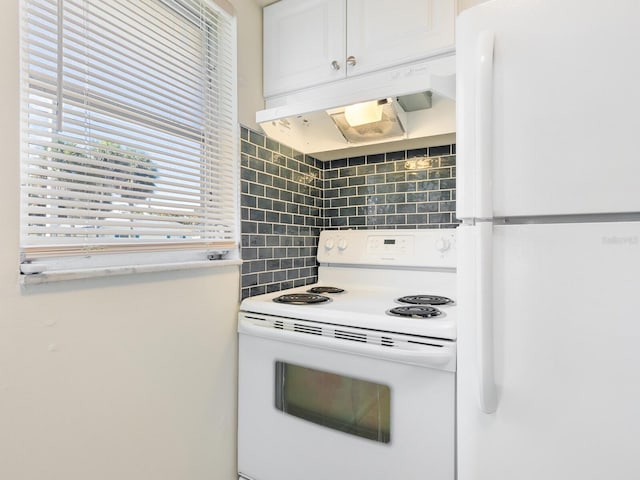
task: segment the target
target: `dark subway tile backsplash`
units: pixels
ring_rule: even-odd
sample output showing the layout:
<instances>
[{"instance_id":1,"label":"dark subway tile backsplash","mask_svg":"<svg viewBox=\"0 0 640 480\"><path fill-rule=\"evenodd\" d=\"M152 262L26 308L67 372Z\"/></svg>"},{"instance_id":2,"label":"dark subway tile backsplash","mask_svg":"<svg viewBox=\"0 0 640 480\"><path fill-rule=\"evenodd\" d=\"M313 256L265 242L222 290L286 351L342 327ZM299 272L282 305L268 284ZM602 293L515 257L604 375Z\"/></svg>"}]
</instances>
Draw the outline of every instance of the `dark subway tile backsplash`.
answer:
<instances>
[{"instance_id":1,"label":"dark subway tile backsplash","mask_svg":"<svg viewBox=\"0 0 640 480\"><path fill-rule=\"evenodd\" d=\"M304 155L249 129L242 128L241 137L242 146L241 181L242 257L244 261L242 268L242 298L249 296L305 285L317 281L317 270L315 259L319 232L323 226L322 203L323 179L321 165L314 158Z\"/></svg>"},{"instance_id":2,"label":"dark subway tile backsplash","mask_svg":"<svg viewBox=\"0 0 640 480\"><path fill-rule=\"evenodd\" d=\"M259 133L243 127L241 131L241 199L242 265L242 298L309 284L317 281L316 253L321 229L428 228L452 228L457 226L455 215L455 144L339 159L323 162L298 152Z\"/></svg>"},{"instance_id":3,"label":"dark subway tile backsplash","mask_svg":"<svg viewBox=\"0 0 640 480\"><path fill-rule=\"evenodd\" d=\"M381 155L368 155L364 164L355 170L343 166L344 162L336 160L327 163L323 171L326 179L324 197L325 201L324 228L454 228L457 224L455 217L455 156L450 145L387 153L381 163ZM349 208L337 208L344 205L365 207L361 211Z\"/></svg>"}]
</instances>

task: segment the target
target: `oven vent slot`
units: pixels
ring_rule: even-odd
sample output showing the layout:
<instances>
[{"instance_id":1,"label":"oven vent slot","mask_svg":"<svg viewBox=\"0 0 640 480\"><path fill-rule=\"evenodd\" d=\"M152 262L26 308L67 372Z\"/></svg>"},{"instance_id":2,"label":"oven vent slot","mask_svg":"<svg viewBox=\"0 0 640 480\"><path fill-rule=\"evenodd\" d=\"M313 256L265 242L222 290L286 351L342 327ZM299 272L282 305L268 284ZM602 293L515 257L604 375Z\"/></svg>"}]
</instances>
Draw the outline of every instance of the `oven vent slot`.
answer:
<instances>
[{"instance_id":1,"label":"oven vent slot","mask_svg":"<svg viewBox=\"0 0 640 480\"><path fill-rule=\"evenodd\" d=\"M275 320L274 322L273 320L273 328L278 329L284 329L284 325L283 321L279 320Z\"/></svg>"},{"instance_id":2,"label":"oven vent slot","mask_svg":"<svg viewBox=\"0 0 640 480\"><path fill-rule=\"evenodd\" d=\"M407 340L407 342L411 344L422 345L441 348L443 346L441 345L430 343L424 342L411 340Z\"/></svg>"},{"instance_id":3,"label":"oven vent slot","mask_svg":"<svg viewBox=\"0 0 640 480\"><path fill-rule=\"evenodd\" d=\"M334 334L334 338L358 342L367 343L367 335L362 333L358 333L345 331L341 330L335 330Z\"/></svg>"},{"instance_id":4,"label":"oven vent slot","mask_svg":"<svg viewBox=\"0 0 640 480\"><path fill-rule=\"evenodd\" d=\"M304 325L299 323L295 323L293 329L295 332L307 334L318 335L323 335L322 328L317 326L312 326Z\"/></svg>"},{"instance_id":5,"label":"oven vent slot","mask_svg":"<svg viewBox=\"0 0 640 480\"><path fill-rule=\"evenodd\" d=\"M381 338L380 345L390 347L394 347L394 340L391 338L382 336Z\"/></svg>"}]
</instances>

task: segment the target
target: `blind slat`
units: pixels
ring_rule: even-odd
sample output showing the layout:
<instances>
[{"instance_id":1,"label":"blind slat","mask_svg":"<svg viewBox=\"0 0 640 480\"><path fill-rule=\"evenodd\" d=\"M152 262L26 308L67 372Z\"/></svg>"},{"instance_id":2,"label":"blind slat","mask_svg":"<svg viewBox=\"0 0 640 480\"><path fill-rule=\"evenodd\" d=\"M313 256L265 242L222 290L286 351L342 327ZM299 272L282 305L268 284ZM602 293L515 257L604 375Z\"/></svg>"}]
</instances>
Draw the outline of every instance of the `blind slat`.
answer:
<instances>
[{"instance_id":1,"label":"blind slat","mask_svg":"<svg viewBox=\"0 0 640 480\"><path fill-rule=\"evenodd\" d=\"M104 162L117 162L126 159L127 163L113 164L112 168L118 166L118 170L140 175L131 179L141 179L148 178L152 173L159 183L161 177L155 177L155 171L162 169L162 180L178 180L188 183L195 181L199 183L201 176L211 174L218 176L222 180L227 181L232 179L232 172L215 165L204 165L185 161L183 165L178 161L160 161L153 163L146 163L142 160L136 161L132 155L139 157L144 156L139 152L124 150L121 155L107 153L104 146L92 146L89 152L80 148L76 145L71 145L67 143L57 143L44 142L37 148L26 148L27 152L32 155L30 166L40 166L44 168L54 167L63 168L66 162L72 162L78 165L78 168L93 166L105 166ZM93 161L89 154L97 155L101 158ZM103 169L95 173L104 173ZM43 145L47 150L41 150ZM145 156L145 160L151 157Z\"/></svg>"},{"instance_id":2,"label":"blind slat","mask_svg":"<svg viewBox=\"0 0 640 480\"><path fill-rule=\"evenodd\" d=\"M73 162L86 165L104 165L104 162L114 162L121 161L120 165L126 170L136 171L143 174L162 170L162 178L183 178L194 175L198 176L209 173L224 174L227 169L220 170L220 165L214 164L202 164L186 156L189 152L181 152L180 156L169 158L157 158L147 151L125 148L118 148L112 144L86 143L84 148L76 143L77 138L59 138L57 142L44 141L26 151L34 156L32 162L38 162L37 156L47 157L54 162L58 160ZM216 145L205 145L205 148L216 149ZM142 167L137 169L131 169L132 165ZM101 159L97 161L93 160L96 156ZM34 136L39 132L31 131Z\"/></svg>"},{"instance_id":3,"label":"blind slat","mask_svg":"<svg viewBox=\"0 0 640 480\"><path fill-rule=\"evenodd\" d=\"M85 202L79 205L78 203L70 200L51 199L45 204L40 204L37 202L30 202L34 213L47 214L46 208L50 208L51 205L66 208L69 212L68 216L81 216L94 215L96 212L100 214L105 213L105 204ZM197 218L209 218L204 215L198 214L199 209L185 207L175 206L171 204L164 204L168 208L159 209L157 202L149 207L154 209L154 214L159 212L168 217ZM119 210L139 215L141 219L146 217L140 213L140 207L132 205L118 204ZM216 218L227 217L223 209L217 216L215 212L207 212L208 216L215 215ZM57 219L50 219L49 223L53 222ZM110 213L106 210L106 217ZM91 209L92 204L95 208Z\"/></svg>"},{"instance_id":4,"label":"blind slat","mask_svg":"<svg viewBox=\"0 0 640 480\"><path fill-rule=\"evenodd\" d=\"M152 243L138 247L138 251L169 251L177 248L182 249L203 249L230 248L234 248L234 243L227 241L203 242L193 242L189 241L177 242L174 239L172 242ZM54 253L59 256L70 256L77 255L77 249L74 245L59 244L48 249L44 249L34 246L28 246L24 248L31 258L47 257ZM113 253L115 252L126 253L135 248L135 244L125 243L119 244L113 244L105 243L97 244L85 247L85 251L90 251L93 253Z\"/></svg>"}]
</instances>

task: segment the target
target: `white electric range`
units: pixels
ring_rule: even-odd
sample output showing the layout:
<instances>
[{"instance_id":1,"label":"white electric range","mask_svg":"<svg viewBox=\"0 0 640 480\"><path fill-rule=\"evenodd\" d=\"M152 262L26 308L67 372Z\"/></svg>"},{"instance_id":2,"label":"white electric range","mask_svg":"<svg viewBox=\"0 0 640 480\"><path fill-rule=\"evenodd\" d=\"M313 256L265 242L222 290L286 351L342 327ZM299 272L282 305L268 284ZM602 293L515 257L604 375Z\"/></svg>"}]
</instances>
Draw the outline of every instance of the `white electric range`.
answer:
<instances>
[{"instance_id":1,"label":"white electric range","mask_svg":"<svg viewBox=\"0 0 640 480\"><path fill-rule=\"evenodd\" d=\"M240 477L256 480L276 480L344 478L381 480L395 478L454 479L454 428L456 348L456 251L455 230L335 230L321 232L318 249L319 279L317 284L249 298L241 303L239 318L239 418L238 462ZM318 463L318 455L331 460Z\"/></svg>"}]
</instances>

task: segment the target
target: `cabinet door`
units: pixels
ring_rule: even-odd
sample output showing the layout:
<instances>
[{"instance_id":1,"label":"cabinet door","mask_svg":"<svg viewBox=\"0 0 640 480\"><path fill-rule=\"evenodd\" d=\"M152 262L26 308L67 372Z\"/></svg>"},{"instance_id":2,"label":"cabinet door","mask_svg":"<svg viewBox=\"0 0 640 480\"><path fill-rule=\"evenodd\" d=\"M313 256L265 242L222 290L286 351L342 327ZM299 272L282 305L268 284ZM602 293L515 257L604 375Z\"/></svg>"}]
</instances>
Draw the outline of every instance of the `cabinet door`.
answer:
<instances>
[{"instance_id":1,"label":"cabinet door","mask_svg":"<svg viewBox=\"0 0 640 480\"><path fill-rule=\"evenodd\" d=\"M355 75L405 63L453 50L454 44L455 0L395 0L391 2L387 0L347 0L347 57L353 56L356 64L348 66L347 75Z\"/></svg>"},{"instance_id":2,"label":"cabinet door","mask_svg":"<svg viewBox=\"0 0 640 480\"><path fill-rule=\"evenodd\" d=\"M268 97L281 93L295 90L345 77L345 26L346 0L283 0L264 8L264 95Z\"/></svg>"}]
</instances>

